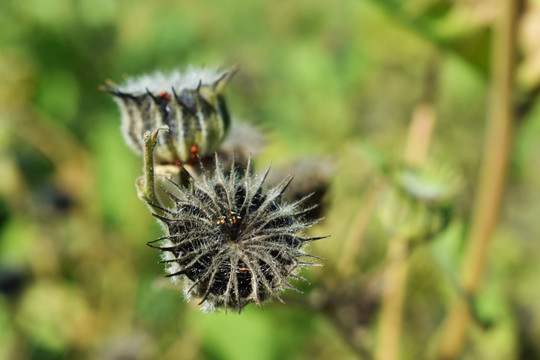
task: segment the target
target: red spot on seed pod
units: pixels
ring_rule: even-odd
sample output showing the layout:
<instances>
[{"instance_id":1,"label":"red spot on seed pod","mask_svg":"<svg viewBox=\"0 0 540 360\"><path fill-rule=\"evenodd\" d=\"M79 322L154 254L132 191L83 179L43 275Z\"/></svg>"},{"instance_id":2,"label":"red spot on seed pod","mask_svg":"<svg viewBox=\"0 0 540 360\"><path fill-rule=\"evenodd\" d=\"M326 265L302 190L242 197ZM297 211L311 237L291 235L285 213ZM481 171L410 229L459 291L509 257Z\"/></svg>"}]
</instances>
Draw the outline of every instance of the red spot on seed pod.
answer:
<instances>
[{"instance_id":1,"label":"red spot on seed pod","mask_svg":"<svg viewBox=\"0 0 540 360\"><path fill-rule=\"evenodd\" d=\"M197 153L198 149L198 145L195 144L191 146L190 151L190 156L189 163L193 164L198 162L199 159Z\"/></svg>"},{"instance_id":2,"label":"red spot on seed pod","mask_svg":"<svg viewBox=\"0 0 540 360\"><path fill-rule=\"evenodd\" d=\"M160 96L161 98L166 100L170 100L170 94L167 93L167 92L163 92L159 94L159 98Z\"/></svg>"}]
</instances>

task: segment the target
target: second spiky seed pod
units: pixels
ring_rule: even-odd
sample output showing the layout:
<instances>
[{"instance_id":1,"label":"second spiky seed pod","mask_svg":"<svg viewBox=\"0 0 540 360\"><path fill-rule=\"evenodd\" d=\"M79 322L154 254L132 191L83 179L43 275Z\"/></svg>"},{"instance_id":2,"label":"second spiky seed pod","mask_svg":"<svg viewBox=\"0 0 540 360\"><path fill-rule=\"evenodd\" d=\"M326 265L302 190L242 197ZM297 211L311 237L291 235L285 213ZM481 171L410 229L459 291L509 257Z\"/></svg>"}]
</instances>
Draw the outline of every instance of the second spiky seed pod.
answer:
<instances>
[{"instance_id":1,"label":"second spiky seed pod","mask_svg":"<svg viewBox=\"0 0 540 360\"><path fill-rule=\"evenodd\" d=\"M158 137L155 152L155 164L172 164L196 162L197 158L212 154L220 145L224 139L230 126L230 116L225 97L225 87L236 71L236 67L225 72L205 69L190 69L183 73L177 71L167 75L159 73L128 80L126 84L121 86L114 86L104 89L114 96L122 114L122 132L127 143L137 153L142 154L144 147L144 134L165 125L169 128L169 132L161 132Z\"/></svg>"},{"instance_id":2,"label":"second spiky seed pod","mask_svg":"<svg viewBox=\"0 0 540 360\"><path fill-rule=\"evenodd\" d=\"M417 168L405 166L397 168L390 173L391 179L389 185L382 195L381 207L379 209L379 218L390 233L399 234L403 237L412 240L428 240L444 229L449 223L453 208L463 185L463 181L460 175L454 168L439 162L429 161L424 166Z\"/></svg>"}]
</instances>

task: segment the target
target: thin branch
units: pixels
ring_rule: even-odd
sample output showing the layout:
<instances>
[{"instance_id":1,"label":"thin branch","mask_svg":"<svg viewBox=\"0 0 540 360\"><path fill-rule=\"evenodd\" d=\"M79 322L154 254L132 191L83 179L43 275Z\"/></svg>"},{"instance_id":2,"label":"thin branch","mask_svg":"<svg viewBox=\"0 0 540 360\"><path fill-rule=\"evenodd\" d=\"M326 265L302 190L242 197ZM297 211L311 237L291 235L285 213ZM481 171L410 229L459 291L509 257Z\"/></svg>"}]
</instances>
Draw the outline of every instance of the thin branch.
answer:
<instances>
[{"instance_id":1,"label":"thin branch","mask_svg":"<svg viewBox=\"0 0 540 360\"><path fill-rule=\"evenodd\" d=\"M382 295L381 311L379 320L378 339L376 354L376 359L387 360L398 359L400 347L402 314L406 292L406 284L409 262L406 256L407 252L407 239L397 237L390 240L387 257L389 261L384 277Z\"/></svg>"},{"instance_id":2,"label":"thin branch","mask_svg":"<svg viewBox=\"0 0 540 360\"><path fill-rule=\"evenodd\" d=\"M365 195L358 211L354 219L353 223L343 246L339 262L336 269L340 278L345 278L351 276L355 267L356 262L363 243L368 226L377 203L378 196L382 187L382 183L378 180L369 188Z\"/></svg>"}]
</instances>

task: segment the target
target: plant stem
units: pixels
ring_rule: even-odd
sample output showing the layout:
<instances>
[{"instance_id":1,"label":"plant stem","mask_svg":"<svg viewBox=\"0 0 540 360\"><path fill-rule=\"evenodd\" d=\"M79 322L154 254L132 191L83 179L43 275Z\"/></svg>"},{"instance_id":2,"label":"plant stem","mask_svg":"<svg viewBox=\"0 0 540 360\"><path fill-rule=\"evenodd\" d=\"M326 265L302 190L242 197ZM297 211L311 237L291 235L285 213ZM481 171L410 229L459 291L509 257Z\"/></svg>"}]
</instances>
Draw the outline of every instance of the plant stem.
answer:
<instances>
[{"instance_id":1,"label":"plant stem","mask_svg":"<svg viewBox=\"0 0 540 360\"><path fill-rule=\"evenodd\" d=\"M415 108L404 155L405 163L411 166L422 166L426 161L431 138L435 124L435 111L434 106L430 103L425 102L420 104Z\"/></svg>"},{"instance_id":2,"label":"plant stem","mask_svg":"<svg viewBox=\"0 0 540 360\"><path fill-rule=\"evenodd\" d=\"M380 314L378 334L379 338L376 353L376 359L387 360L398 359L400 346L402 316L406 290L406 283L408 267L407 254L407 243L406 239L397 237L390 240L387 256L389 264L384 277L382 300L382 309Z\"/></svg>"},{"instance_id":3,"label":"plant stem","mask_svg":"<svg viewBox=\"0 0 540 360\"><path fill-rule=\"evenodd\" d=\"M478 291L486 264L491 237L499 215L509 156L512 125L514 117L512 103L514 75L514 62L515 40L518 0L505 0L500 2L498 18L495 24L494 43L492 57L492 79L491 98L482 165L471 223L471 227L460 272L461 285L464 293L470 297L474 297ZM454 359L460 354L464 341L468 322L471 314L467 299L456 295L453 301L443 329L438 357L442 359Z\"/></svg>"},{"instance_id":4,"label":"plant stem","mask_svg":"<svg viewBox=\"0 0 540 360\"><path fill-rule=\"evenodd\" d=\"M391 360L398 359L399 355L402 321L403 306L405 300L408 265L407 255L408 251L408 239L398 234L389 242L387 255L388 267L384 276L382 299L382 305L379 322L378 341L376 352L376 359L383 360ZM407 165L421 167L426 161L436 120L433 95L436 89L436 78L435 74L436 60L429 63L425 84L425 91L423 101L418 104L413 113L404 155L404 160Z\"/></svg>"},{"instance_id":5,"label":"plant stem","mask_svg":"<svg viewBox=\"0 0 540 360\"><path fill-rule=\"evenodd\" d=\"M152 133L146 132L144 136L144 165L143 172L144 174L142 178L137 179L137 186L140 198L150 205L160 205L155 192L155 182L154 159L154 152L157 141L157 136L160 130L168 131L170 129L166 126L162 126L153 131Z\"/></svg>"},{"instance_id":6,"label":"plant stem","mask_svg":"<svg viewBox=\"0 0 540 360\"><path fill-rule=\"evenodd\" d=\"M359 209L356 215L341 252L340 260L337 266L337 271L339 275L339 278L347 278L353 274L358 255L361 249L365 234L372 216L373 212L376 207L378 196L380 193L382 185L381 181L376 181L368 190L365 194Z\"/></svg>"}]
</instances>

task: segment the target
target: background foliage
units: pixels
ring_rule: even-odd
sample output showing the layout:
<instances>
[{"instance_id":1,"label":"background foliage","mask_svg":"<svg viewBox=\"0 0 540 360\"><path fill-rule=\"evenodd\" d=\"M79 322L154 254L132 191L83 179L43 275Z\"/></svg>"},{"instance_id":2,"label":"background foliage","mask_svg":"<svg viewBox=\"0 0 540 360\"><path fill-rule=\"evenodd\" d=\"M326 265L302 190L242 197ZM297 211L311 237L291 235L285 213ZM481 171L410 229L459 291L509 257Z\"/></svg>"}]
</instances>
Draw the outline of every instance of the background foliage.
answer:
<instances>
[{"instance_id":1,"label":"background foliage","mask_svg":"<svg viewBox=\"0 0 540 360\"><path fill-rule=\"evenodd\" d=\"M0 2L0 284L0 358L29 359L106 358L317 359L358 357L350 338L358 339L369 352L376 346L378 296L357 291L351 300L337 290L347 272L350 279L363 279L383 266L389 236L378 216L369 220L357 258L340 271L347 239L354 238L360 211L374 180L390 165L401 160L412 112L428 88L436 107L437 122L429 154L439 162L450 163L465 181L449 226L411 252L401 347L402 359L415 359L433 355L438 333L456 289L456 280L469 224L481 156L489 91L490 57L494 0L334 1L312 0L284 1L211 1L7 0ZM304 273L314 284L303 299L291 298L288 304L269 303L264 312L252 305L242 314L204 314L182 300L180 292L165 280L156 254L144 245L161 231L137 196L133 180L141 174L141 160L124 145L119 129L120 116L113 101L97 89L107 78L120 83L125 76L191 65L240 65L241 70L227 90L232 114L268 132L268 142L257 163L263 168L271 162L278 168L310 155L330 160L336 170L327 198L326 219L312 233L333 236L312 246L311 252L326 258L326 268ZM518 110L502 211L494 236L483 284L474 302L475 313L463 359L540 358L540 243L540 109L535 98L540 77L540 10L534 1L522 8L518 31L520 59L516 67L517 85L514 95ZM339 317L361 318L353 330L341 327ZM321 297L330 305L341 304L334 313L314 306ZM430 73L436 73L434 89L425 85ZM375 306L361 307L372 296Z\"/></svg>"}]
</instances>

